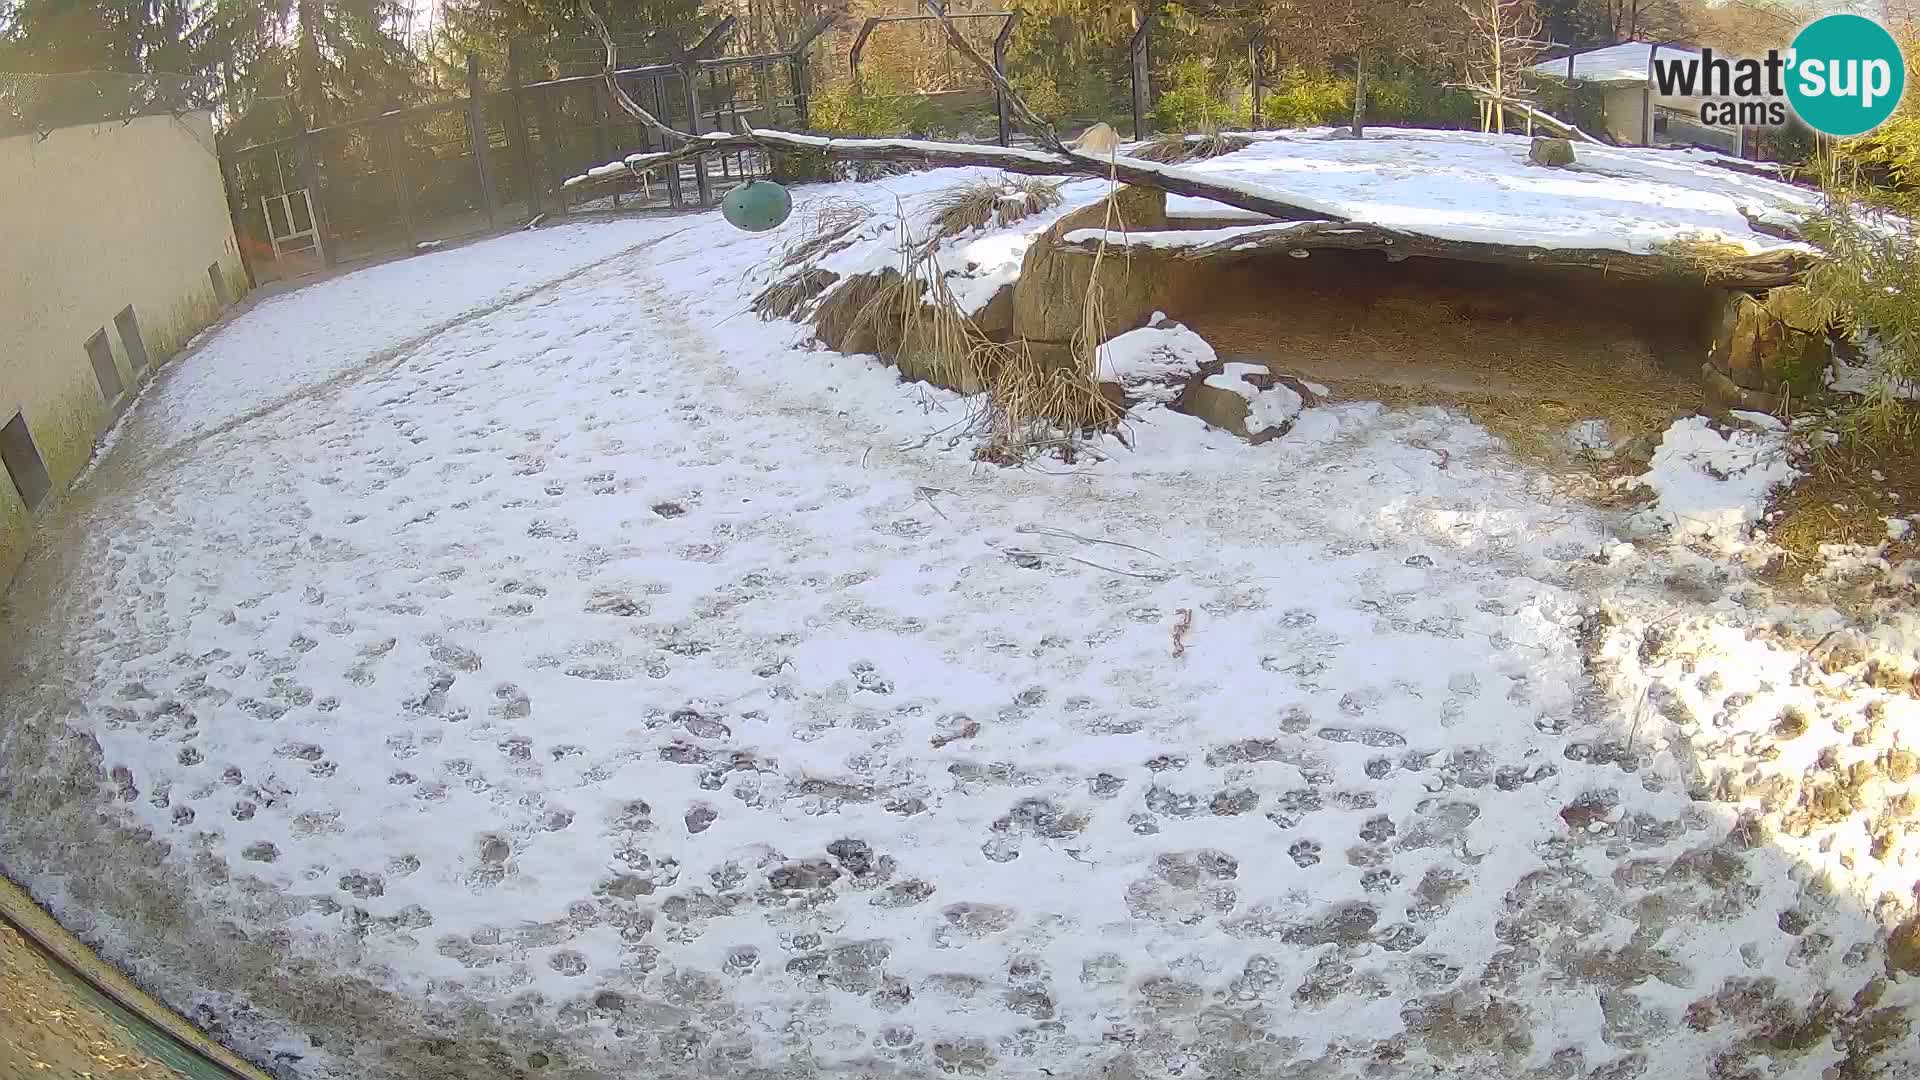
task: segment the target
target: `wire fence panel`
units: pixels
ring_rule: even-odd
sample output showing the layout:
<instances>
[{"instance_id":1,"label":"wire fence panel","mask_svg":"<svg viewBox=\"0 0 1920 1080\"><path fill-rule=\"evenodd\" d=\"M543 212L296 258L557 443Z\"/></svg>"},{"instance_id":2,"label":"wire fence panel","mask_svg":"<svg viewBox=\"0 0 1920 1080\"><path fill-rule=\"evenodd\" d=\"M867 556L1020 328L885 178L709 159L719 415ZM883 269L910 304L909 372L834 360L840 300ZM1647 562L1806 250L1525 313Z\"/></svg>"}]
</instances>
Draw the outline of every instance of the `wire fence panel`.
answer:
<instances>
[{"instance_id":1,"label":"wire fence panel","mask_svg":"<svg viewBox=\"0 0 1920 1080\"><path fill-rule=\"evenodd\" d=\"M524 68L546 76L561 67L586 65L585 58L561 59L516 42L504 88L325 127L223 153L237 231L257 278L285 277L346 261L370 258L517 223L573 205L576 193L565 180L630 155L669 149L659 133L626 113L598 74L575 74L526 83ZM803 127L808 108L801 63L789 54L725 55L717 38L701 54L678 65L639 64L615 74L621 89L668 125L686 131L711 132L773 126ZM623 208L712 205L736 184L769 174L772 162L757 149L716 152L592 190L591 199L605 198ZM310 206L311 229L294 229L292 218L307 220Z\"/></svg>"}]
</instances>

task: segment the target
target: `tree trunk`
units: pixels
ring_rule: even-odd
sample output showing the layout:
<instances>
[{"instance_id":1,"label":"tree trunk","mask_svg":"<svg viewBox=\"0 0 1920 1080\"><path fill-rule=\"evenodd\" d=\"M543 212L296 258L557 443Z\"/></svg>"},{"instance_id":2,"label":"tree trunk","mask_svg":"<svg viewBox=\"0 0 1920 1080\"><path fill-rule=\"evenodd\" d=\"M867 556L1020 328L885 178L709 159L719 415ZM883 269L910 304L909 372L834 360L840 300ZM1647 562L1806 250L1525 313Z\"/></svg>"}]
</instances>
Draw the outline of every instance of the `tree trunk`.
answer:
<instances>
[{"instance_id":1,"label":"tree trunk","mask_svg":"<svg viewBox=\"0 0 1920 1080\"><path fill-rule=\"evenodd\" d=\"M1498 134L1505 134L1505 115L1501 99L1505 97L1503 39L1507 29L1502 20L1501 0L1491 0L1490 23L1492 30L1492 88L1497 96L1493 99L1494 129Z\"/></svg>"},{"instance_id":2,"label":"tree trunk","mask_svg":"<svg viewBox=\"0 0 1920 1080\"><path fill-rule=\"evenodd\" d=\"M1116 229L1103 236L1062 243L1065 249L1090 256L1104 247L1129 245L1129 257L1173 261L1208 260L1235 261L1282 254L1299 257L1317 250L1375 251L1395 261L1419 257L1534 268L1574 268L1598 271L1617 279L1685 281L1721 288L1769 288L1795 283L1820 257L1814 253L1792 248L1724 258L1706 266L1686 255L1655 253L1640 254L1602 249L1555 249L1520 244L1442 239L1364 222L1303 222L1256 232L1234 232L1219 240L1193 246L1168 248L1156 246L1164 232L1144 240L1139 232L1129 236Z\"/></svg>"},{"instance_id":3,"label":"tree trunk","mask_svg":"<svg viewBox=\"0 0 1920 1080\"><path fill-rule=\"evenodd\" d=\"M1367 55L1365 46L1361 45L1357 52L1356 74L1353 109L1350 133L1352 137L1357 139L1363 137L1364 121L1364 107L1366 96Z\"/></svg>"}]
</instances>

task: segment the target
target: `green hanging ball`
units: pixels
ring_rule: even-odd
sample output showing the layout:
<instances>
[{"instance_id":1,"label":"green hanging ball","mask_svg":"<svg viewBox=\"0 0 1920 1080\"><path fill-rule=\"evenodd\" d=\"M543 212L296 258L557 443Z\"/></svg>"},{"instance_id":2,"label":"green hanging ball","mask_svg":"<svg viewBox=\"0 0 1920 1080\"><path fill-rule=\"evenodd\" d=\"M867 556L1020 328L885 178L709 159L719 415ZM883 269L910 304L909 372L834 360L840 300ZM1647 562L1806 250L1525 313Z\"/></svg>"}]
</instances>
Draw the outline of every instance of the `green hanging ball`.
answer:
<instances>
[{"instance_id":1,"label":"green hanging ball","mask_svg":"<svg viewBox=\"0 0 1920 1080\"><path fill-rule=\"evenodd\" d=\"M779 184L763 180L755 180L735 188L724 197L721 206L725 219L736 228L751 232L761 232L777 227L789 217L792 207L791 197L787 190Z\"/></svg>"}]
</instances>

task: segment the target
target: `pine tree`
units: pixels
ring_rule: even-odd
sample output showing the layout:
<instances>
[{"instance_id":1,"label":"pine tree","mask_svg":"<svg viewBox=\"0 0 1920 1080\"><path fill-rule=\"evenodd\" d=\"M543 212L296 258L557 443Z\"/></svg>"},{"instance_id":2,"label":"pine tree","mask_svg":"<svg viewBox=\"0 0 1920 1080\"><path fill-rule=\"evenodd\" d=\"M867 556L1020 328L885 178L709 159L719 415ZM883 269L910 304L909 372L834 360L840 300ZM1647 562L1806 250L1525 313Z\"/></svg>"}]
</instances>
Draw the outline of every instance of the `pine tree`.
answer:
<instances>
[{"instance_id":1,"label":"pine tree","mask_svg":"<svg viewBox=\"0 0 1920 1080\"><path fill-rule=\"evenodd\" d=\"M0 69L38 73L109 71L133 74L165 73L193 78L204 76L211 62L209 30L212 5L204 0L17 0L0 23Z\"/></svg>"},{"instance_id":2,"label":"pine tree","mask_svg":"<svg viewBox=\"0 0 1920 1080\"><path fill-rule=\"evenodd\" d=\"M507 74L508 41L517 41L522 53L522 76L529 81L601 69L604 48L580 13L577 0L446 0L431 51L437 84L454 87L464 82L466 57L471 54L480 58L483 77L496 86ZM598 6L620 46L620 63L626 66L669 59L673 46L688 48L717 17L702 19L702 0L602 0Z\"/></svg>"},{"instance_id":3,"label":"pine tree","mask_svg":"<svg viewBox=\"0 0 1920 1080\"><path fill-rule=\"evenodd\" d=\"M401 37L405 11L401 0L219 0L218 37L224 57L225 113L230 136L248 142L288 133L299 123L316 126L372 115L412 103L421 97L421 65Z\"/></svg>"},{"instance_id":4,"label":"pine tree","mask_svg":"<svg viewBox=\"0 0 1920 1080\"><path fill-rule=\"evenodd\" d=\"M99 71L181 76L190 100L218 104L223 126L246 141L288 133L298 118L315 125L368 115L409 103L419 97L419 63L399 36L406 0L15 0L0 28L0 70L41 73Z\"/></svg>"}]
</instances>

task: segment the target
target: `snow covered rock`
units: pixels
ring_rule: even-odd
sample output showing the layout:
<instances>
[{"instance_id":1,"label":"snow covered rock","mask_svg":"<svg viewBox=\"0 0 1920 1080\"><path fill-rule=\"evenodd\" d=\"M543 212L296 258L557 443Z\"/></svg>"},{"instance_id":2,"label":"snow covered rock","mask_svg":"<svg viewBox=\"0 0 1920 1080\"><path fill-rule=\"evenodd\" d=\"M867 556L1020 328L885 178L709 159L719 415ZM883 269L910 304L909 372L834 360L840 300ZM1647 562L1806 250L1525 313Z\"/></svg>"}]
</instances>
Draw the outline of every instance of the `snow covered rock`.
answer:
<instances>
[{"instance_id":1,"label":"snow covered rock","mask_svg":"<svg viewBox=\"0 0 1920 1080\"><path fill-rule=\"evenodd\" d=\"M1309 401L1319 402L1319 389L1285 376L1274 376L1264 364L1219 361L1213 348L1194 331L1156 311L1147 326L1119 335L1102 345L1097 362L1096 379L1127 404L1146 403L1167 405L1248 440L1259 443L1284 433Z\"/></svg>"},{"instance_id":2,"label":"snow covered rock","mask_svg":"<svg viewBox=\"0 0 1920 1080\"><path fill-rule=\"evenodd\" d=\"M1139 402L1170 404L1180 397L1188 382L1202 369L1217 363L1216 353L1204 339L1178 322L1167 319L1164 314L1156 311L1148 326L1116 336L1099 347L1095 373L1099 383L1116 385L1128 404Z\"/></svg>"},{"instance_id":3,"label":"snow covered rock","mask_svg":"<svg viewBox=\"0 0 1920 1080\"><path fill-rule=\"evenodd\" d=\"M1228 362L1207 367L1187 387L1174 408L1257 444L1286 433L1307 402L1295 379L1273 375L1265 365L1239 362Z\"/></svg>"}]
</instances>

